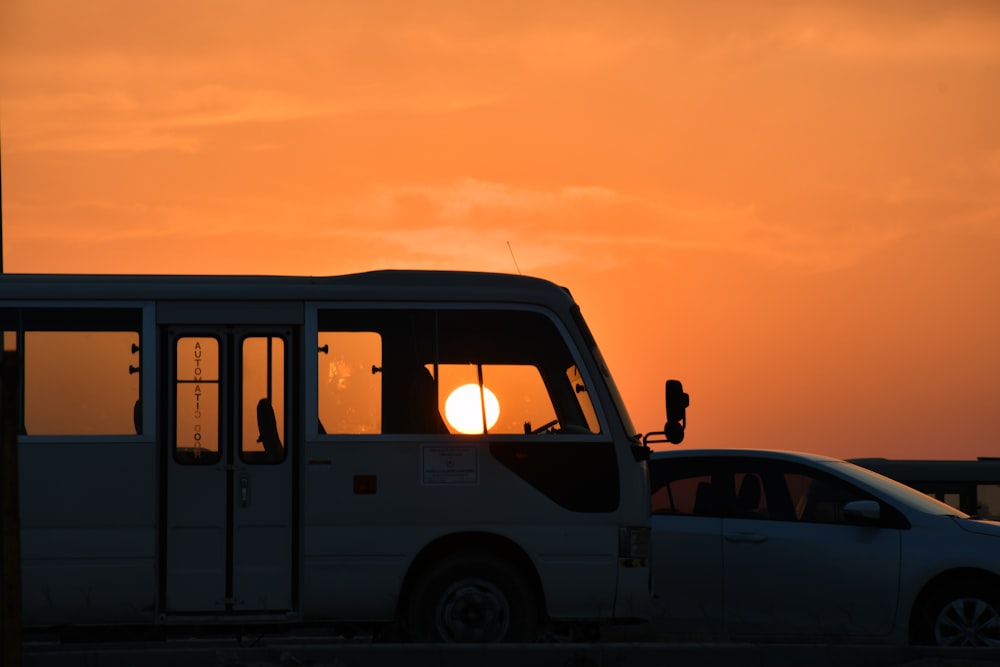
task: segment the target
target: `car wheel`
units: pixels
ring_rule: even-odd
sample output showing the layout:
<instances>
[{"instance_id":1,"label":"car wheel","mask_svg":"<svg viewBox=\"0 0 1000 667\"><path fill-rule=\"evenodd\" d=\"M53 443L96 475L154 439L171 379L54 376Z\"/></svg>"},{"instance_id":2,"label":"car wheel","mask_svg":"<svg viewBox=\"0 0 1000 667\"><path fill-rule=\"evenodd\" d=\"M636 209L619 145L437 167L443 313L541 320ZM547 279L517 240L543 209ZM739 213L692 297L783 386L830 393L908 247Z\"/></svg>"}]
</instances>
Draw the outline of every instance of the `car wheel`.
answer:
<instances>
[{"instance_id":1,"label":"car wheel","mask_svg":"<svg viewBox=\"0 0 1000 667\"><path fill-rule=\"evenodd\" d=\"M940 646L955 646L1000 647L1000 591L997 587L981 583L977 584L966 583L945 589L931 596L925 609L923 627L919 634L922 643Z\"/></svg>"},{"instance_id":2,"label":"car wheel","mask_svg":"<svg viewBox=\"0 0 1000 667\"><path fill-rule=\"evenodd\" d=\"M537 631L538 615L535 598L523 575L506 561L486 553L465 553L453 555L429 567L417 580L412 591L406 617L407 633L411 640L427 642L523 642L533 640Z\"/></svg>"}]
</instances>

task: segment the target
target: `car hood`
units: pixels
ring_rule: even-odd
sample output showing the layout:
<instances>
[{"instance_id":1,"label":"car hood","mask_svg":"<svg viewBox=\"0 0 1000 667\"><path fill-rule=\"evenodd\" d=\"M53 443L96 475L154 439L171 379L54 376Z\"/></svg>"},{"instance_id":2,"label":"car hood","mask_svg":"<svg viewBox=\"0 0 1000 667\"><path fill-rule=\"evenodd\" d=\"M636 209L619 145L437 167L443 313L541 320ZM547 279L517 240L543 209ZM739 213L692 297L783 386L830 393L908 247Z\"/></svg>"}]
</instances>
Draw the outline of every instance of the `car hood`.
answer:
<instances>
[{"instance_id":1,"label":"car hood","mask_svg":"<svg viewBox=\"0 0 1000 667\"><path fill-rule=\"evenodd\" d=\"M1000 537L1000 522L974 519L965 519L954 517L954 522L962 529L969 532Z\"/></svg>"}]
</instances>

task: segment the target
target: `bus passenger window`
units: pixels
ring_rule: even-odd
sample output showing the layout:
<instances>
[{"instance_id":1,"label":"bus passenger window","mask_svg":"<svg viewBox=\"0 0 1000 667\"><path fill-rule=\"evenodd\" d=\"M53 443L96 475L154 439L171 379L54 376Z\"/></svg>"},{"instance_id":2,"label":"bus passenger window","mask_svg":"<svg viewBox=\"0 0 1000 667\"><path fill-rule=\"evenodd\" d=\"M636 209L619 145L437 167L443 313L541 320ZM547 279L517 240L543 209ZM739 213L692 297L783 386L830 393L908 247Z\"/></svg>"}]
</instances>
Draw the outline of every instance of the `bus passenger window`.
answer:
<instances>
[{"instance_id":1,"label":"bus passenger window","mask_svg":"<svg viewBox=\"0 0 1000 667\"><path fill-rule=\"evenodd\" d=\"M136 435L138 425L135 416L135 407L138 403L140 378L138 357L139 333L130 331L28 331L24 335L24 427L27 435Z\"/></svg>"},{"instance_id":2,"label":"bus passenger window","mask_svg":"<svg viewBox=\"0 0 1000 667\"><path fill-rule=\"evenodd\" d=\"M378 333L367 331L320 331L318 339L318 412L320 433L367 435L380 434L382 427L382 339Z\"/></svg>"},{"instance_id":3,"label":"bus passenger window","mask_svg":"<svg viewBox=\"0 0 1000 667\"><path fill-rule=\"evenodd\" d=\"M569 348L553 321L538 311L510 309L478 309L389 308L383 309L325 309L318 312L318 432L330 434L371 434L470 435L487 433L503 435L592 434L600 430L587 385Z\"/></svg>"},{"instance_id":4,"label":"bus passenger window","mask_svg":"<svg viewBox=\"0 0 1000 667\"><path fill-rule=\"evenodd\" d=\"M184 337L178 339L176 345L176 412L174 456L179 463L202 465L214 464L220 460L219 435L219 344L217 339L209 337Z\"/></svg>"},{"instance_id":5,"label":"bus passenger window","mask_svg":"<svg viewBox=\"0 0 1000 667\"><path fill-rule=\"evenodd\" d=\"M243 460L252 463L279 463L285 459L284 439L285 409L284 353L284 340L279 337L248 337L243 340L242 371L242 433L240 455Z\"/></svg>"},{"instance_id":6,"label":"bus passenger window","mask_svg":"<svg viewBox=\"0 0 1000 667\"><path fill-rule=\"evenodd\" d=\"M556 420L556 413L538 369L532 365L509 364L484 365L443 365L439 367L440 376L439 407L451 432L465 434L523 434Z\"/></svg>"}]
</instances>

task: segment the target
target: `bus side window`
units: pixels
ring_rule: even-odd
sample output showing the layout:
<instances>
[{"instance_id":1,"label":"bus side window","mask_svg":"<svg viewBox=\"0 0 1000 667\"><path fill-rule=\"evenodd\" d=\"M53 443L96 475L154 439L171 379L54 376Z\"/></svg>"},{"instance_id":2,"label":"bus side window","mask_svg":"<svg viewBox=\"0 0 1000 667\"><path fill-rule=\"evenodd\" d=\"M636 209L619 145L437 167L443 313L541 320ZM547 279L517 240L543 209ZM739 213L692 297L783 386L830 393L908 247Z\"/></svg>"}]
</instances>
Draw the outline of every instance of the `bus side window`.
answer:
<instances>
[{"instance_id":1,"label":"bus side window","mask_svg":"<svg viewBox=\"0 0 1000 667\"><path fill-rule=\"evenodd\" d=\"M242 402L242 434L240 452L241 460L252 463L280 463L285 459L286 451L283 445L285 430L285 346L283 338L276 336L248 336L242 340Z\"/></svg>"},{"instance_id":2,"label":"bus side window","mask_svg":"<svg viewBox=\"0 0 1000 667\"><path fill-rule=\"evenodd\" d=\"M320 433L366 435L382 433L382 337L374 331L320 331L318 338L318 412Z\"/></svg>"},{"instance_id":3,"label":"bus side window","mask_svg":"<svg viewBox=\"0 0 1000 667\"><path fill-rule=\"evenodd\" d=\"M139 334L134 331L27 330L24 334L24 430L28 435L135 435L143 425L135 419L135 408L139 395L140 377L137 358Z\"/></svg>"},{"instance_id":4,"label":"bus side window","mask_svg":"<svg viewBox=\"0 0 1000 667\"><path fill-rule=\"evenodd\" d=\"M440 407L452 432L469 434L526 435L548 434L585 435L599 432L599 427L586 384L564 339L550 318L539 312L528 310L439 310L436 326L435 350L438 355Z\"/></svg>"},{"instance_id":5,"label":"bus side window","mask_svg":"<svg viewBox=\"0 0 1000 667\"><path fill-rule=\"evenodd\" d=\"M556 411L539 369L531 364L443 364L439 366L440 377L439 408L452 432L467 434L480 434L485 431L494 434L523 434L556 419Z\"/></svg>"},{"instance_id":6,"label":"bus side window","mask_svg":"<svg viewBox=\"0 0 1000 667\"><path fill-rule=\"evenodd\" d=\"M318 432L330 434L376 434L381 433L453 435L497 434L502 435L570 434L581 435L598 433L600 429L586 382L568 345L551 319L539 311L510 309L404 309L322 310L318 313Z\"/></svg>"}]
</instances>

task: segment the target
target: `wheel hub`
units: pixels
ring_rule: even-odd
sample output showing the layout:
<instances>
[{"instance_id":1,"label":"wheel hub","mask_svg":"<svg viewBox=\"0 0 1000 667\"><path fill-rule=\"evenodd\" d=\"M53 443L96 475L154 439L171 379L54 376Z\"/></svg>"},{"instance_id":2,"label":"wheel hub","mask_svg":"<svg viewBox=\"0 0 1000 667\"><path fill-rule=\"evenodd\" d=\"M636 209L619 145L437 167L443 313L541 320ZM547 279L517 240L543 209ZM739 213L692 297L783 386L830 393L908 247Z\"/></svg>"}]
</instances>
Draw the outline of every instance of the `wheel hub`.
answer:
<instances>
[{"instance_id":1,"label":"wheel hub","mask_svg":"<svg viewBox=\"0 0 1000 667\"><path fill-rule=\"evenodd\" d=\"M942 609L937 618L934 629L935 638L937 645L952 646L1000 646L1000 613L986 601L976 598L961 598L952 601Z\"/></svg>"},{"instance_id":2,"label":"wheel hub","mask_svg":"<svg viewBox=\"0 0 1000 667\"><path fill-rule=\"evenodd\" d=\"M437 625L441 636L455 642L494 642L502 640L506 634L509 626L510 612L508 601L501 591L489 582L482 580L466 580L454 584L445 591L436 614Z\"/></svg>"}]
</instances>

